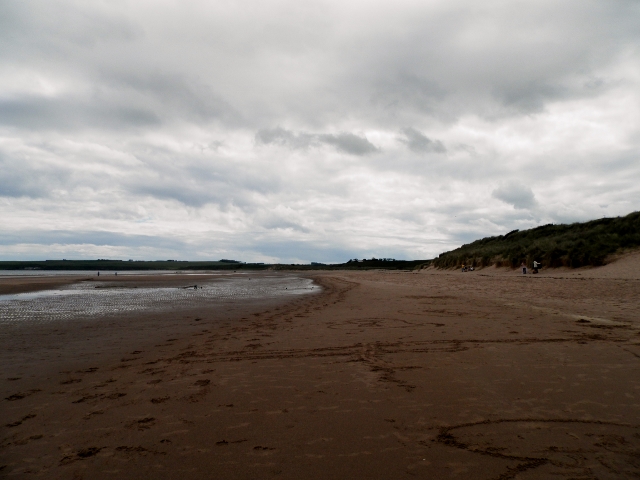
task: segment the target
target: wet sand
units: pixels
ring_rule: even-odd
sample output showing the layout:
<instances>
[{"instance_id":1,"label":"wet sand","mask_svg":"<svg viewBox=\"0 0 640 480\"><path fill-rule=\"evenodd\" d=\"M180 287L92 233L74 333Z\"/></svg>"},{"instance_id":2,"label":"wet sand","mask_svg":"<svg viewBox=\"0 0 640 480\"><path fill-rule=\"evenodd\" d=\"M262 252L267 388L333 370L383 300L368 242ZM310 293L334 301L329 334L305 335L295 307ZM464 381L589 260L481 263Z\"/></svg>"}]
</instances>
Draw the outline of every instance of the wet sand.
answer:
<instances>
[{"instance_id":1,"label":"wet sand","mask_svg":"<svg viewBox=\"0 0 640 480\"><path fill-rule=\"evenodd\" d=\"M523 276L514 271L487 269L466 273L428 269L420 272L331 272L312 274L323 292L296 297L228 304L226 309L199 308L117 317L98 325L80 322L73 327L60 328L61 342L45 327L40 336L18 336L24 346L2 354L0 474L10 478L185 478L463 478L467 479L548 478L638 478L640 472L640 279L628 265L640 256L598 269L544 271L539 275Z\"/></svg>"},{"instance_id":2,"label":"wet sand","mask_svg":"<svg viewBox=\"0 0 640 480\"><path fill-rule=\"evenodd\" d=\"M0 294L14 294L39 291L58 288L83 281L89 281L94 280L91 278L85 278L78 276L61 276L57 277L43 276L37 276L12 277L8 276L6 277L0 277Z\"/></svg>"},{"instance_id":3,"label":"wet sand","mask_svg":"<svg viewBox=\"0 0 640 480\"><path fill-rule=\"evenodd\" d=\"M141 287L158 287L183 286L190 282L196 284L200 281L206 281L220 277L220 273L208 274L204 273L190 274L169 274L153 275L152 273L141 275L122 273L118 276L112 272L108 273L103 272L102 276L92 275L79 275L72 272L68 275L60 275L48 276L43 270L42 274L25 276L0 276L0 294L14 294L54 289L82 282L94 282L101 285L128 287L132 286Z\"/></svg>"}]
</instances>

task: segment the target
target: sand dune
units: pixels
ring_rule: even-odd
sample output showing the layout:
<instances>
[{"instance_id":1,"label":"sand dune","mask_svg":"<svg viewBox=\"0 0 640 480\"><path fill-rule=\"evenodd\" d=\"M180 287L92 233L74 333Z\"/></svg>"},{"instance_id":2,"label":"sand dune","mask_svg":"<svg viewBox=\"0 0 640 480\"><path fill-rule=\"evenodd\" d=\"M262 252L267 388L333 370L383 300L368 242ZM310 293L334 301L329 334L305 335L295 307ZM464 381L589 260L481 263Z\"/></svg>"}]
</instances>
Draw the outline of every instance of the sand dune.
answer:
<instances>
[{"instance_id":1,"label":"sand dune","mask_svg":"<svg viewBox=\"0 0 640 480\"><path fill-rule=\"evenodd\" d=\"M463 478L468 479L547 478L638 478L640 471L640 278L631 274L636 256L605 267L577 272L546 271L536 276L487 269L468 273L427 270L419 272L331 272L312 275L323 292L269 303L229 304L223 309L194 309L116 318L90 329L84 322L57 331L66 339L57 351L47 347L57 332L42 330L36 340L25 333L2 339L3 345L24 341L24 348L13 348L10 359L3 353L1 471L8 478L313 478Z\"/></svg>"}]
</instances>

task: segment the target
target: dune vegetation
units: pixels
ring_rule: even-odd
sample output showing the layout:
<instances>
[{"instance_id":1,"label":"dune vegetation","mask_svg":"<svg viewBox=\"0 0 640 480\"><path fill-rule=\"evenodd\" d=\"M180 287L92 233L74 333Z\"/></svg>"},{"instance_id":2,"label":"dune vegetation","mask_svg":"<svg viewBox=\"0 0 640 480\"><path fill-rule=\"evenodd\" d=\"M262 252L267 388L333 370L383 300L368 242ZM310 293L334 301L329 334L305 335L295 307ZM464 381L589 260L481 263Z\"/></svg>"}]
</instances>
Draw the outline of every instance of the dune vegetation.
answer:
<instances>
[{"instance_id":1,"label":"dune vegetation","mask_svg":"<svg viewBox=\"0 0 640 480\"><path fill-rule=\"evenodd\" d=\"M605 218L582 223L564 224L550 224L523 231L515 230L504 235L483 238L440 255L432 261L433 265L440 268L451 268L466 265L477 267L496 265L501 266L518 267L524 260L530 267L534 260L541 262L543 267L569 267L596 266L603 265L611 255L640 247L640 212L634 212L623 217Z\"/></svg>"}]
</instances>

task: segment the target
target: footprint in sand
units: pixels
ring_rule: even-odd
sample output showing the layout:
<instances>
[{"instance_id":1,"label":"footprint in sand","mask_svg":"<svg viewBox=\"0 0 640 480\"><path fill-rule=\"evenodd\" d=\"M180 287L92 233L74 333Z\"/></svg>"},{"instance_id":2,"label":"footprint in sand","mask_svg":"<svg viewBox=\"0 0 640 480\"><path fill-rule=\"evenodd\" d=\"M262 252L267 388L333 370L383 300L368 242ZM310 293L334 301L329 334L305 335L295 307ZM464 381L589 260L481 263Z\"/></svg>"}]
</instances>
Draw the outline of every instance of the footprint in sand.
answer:
<instances>
[{"instance_id":1,"label":"footprint in sand","mask_svg":"<svg viewBox=\"0 0 640 480\"><path fill-rule=\"evenodd\" d=\"M11 428L11 427L15 427L20 425L25 421L36 417L36 414L28 414L21 419L15 422L7 424L4 426Z\"/></svg>"},{"instance_id":2,"label":"footprint in sand","mask_svg":"<svg viewBox=\"0 0 640 480\"><path fill-rule=\"evenodd\" d=\"M106 447L87 447L89 448L82 449L72 455L68 455L62 458L59 465L67 465L76 461L91 457L96 455Z\"/></svg>"},{"instance_id":3,"label":"footprint in sand","mask_svg":"<svg viewBox=\"0 0 640 480\"><path fill-rule=\"evenodd\" d=\"M12 401L20 400L32 395L41 391L40 389L33 389L25 392L21 392L5 397L5 400Z\"/></svg>"},{"instance_id":4,"label":"footprint in sand","mask_svg":"<svg viewBox=\"0 0 640 480\"><path fill-rule=\"evenodd\" d=\"M71 378L60 382L61 385L73 384L82 382L82 379L75 378Z\"/></svg>"},{"instance_id":5,"label":"footprint in sand","mask_svg":"<svg viewBox=\"0 0 640 480\"><path fill-rule=\"evenodd\" d=\"M141 431L149 429L155 425L155 417L146 417L146 418L135 420L127 424L126 427L132 429L137 429Z\"/></svg>"},{"instance_id":6,"label":"footprint in sand","mask_svg":"<svg viewBox=\"0 0 640 480\"><path fill-rule=\"evenodd\" d=\"M37 435L32 435L28 437L16 440L7 444L8 445L21 445L19 446L25 445L29 443L34 440L39 440L45 437L41 434L35 434Z\"/></svg>"}]
</instances>

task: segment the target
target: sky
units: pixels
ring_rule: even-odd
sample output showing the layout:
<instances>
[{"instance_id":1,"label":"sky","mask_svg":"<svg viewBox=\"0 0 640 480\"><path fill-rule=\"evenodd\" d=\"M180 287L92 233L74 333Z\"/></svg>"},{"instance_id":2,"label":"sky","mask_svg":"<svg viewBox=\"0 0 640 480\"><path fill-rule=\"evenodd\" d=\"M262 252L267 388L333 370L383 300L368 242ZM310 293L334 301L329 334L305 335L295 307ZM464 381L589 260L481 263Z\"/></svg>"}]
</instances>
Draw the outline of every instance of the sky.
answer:
<instances>
[{"instance_id":1,"label":"sky","mask_svg":"<svg viewBox=\"0 0 640 480\"><path fill-rule=\"evenodd\" d=\"M476 239L550 223L570 223L640 211L640 4L637 0L419 1L294 1L0 0L0 260L79 258L214 260L227 258L250 262L342 262L352 258L428 259Z\"/></svg>"}]
</instances>

